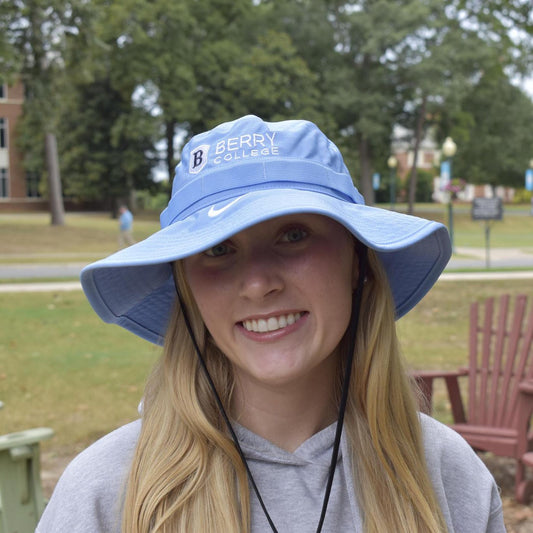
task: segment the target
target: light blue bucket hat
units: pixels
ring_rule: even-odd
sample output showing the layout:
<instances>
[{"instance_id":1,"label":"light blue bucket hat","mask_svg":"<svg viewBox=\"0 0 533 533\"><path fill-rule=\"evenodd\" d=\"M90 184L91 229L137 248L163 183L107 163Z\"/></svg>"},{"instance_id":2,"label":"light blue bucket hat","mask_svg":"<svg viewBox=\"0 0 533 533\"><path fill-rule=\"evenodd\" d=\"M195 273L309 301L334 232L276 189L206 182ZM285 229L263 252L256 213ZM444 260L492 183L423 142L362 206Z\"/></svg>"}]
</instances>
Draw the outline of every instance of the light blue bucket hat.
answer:
<instances>
[{"instance_id":1,"label":"light blue bucket hat","mask_svg":"<svg viewBox=\"0 0 533 533\"><path fill-rule=\"evenodd\" d=\"M81 283L90 304L105 322L117 324L153 343L162 344L176 295L171 266L172 262L202 251L253 225L275 217L297 213L314 213L327 216L341 223L360 241L377 253L387 273L395 303L397 319L405 314L423 297L436 281L450 258L451 248L447 229L440 223L365 205L363 197L355 187L338 149L313 123L301 120L266 122L255 116L246 116L193 137L184 147L173 183L171 199L160 217L162 229L144 240L85 267L81 274Z\"/></svg>"}]
</instances>

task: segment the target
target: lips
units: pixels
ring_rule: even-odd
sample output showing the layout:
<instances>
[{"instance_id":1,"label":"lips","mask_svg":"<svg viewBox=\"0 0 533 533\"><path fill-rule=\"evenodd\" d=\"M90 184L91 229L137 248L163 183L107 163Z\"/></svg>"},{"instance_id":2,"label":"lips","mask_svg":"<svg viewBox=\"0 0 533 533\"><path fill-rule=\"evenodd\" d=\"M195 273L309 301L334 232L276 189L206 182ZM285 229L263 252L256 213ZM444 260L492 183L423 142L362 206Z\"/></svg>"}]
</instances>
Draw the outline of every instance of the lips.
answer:
<instances>
[{"instance_id":1,"label":"lips","mask_svg":"<svg viewBox=\"0 0 533 533\"><path fill-rule=\"evenodd\" d=\"M295 323L295 322L301 318L302 314L303 313L298 312L265 318L246 320L242 322L243 327L248 331L258 333L262 333L276 331L284 328Z\"/></svg>"}]
</instances>

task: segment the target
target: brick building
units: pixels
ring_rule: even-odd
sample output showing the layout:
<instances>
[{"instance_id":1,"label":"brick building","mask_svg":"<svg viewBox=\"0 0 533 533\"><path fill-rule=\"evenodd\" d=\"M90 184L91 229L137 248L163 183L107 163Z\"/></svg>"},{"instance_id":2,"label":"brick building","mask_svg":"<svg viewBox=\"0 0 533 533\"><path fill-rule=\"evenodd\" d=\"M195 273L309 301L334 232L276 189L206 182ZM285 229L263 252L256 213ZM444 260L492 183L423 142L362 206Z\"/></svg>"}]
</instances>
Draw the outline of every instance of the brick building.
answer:
<instances>
[{"instance_id":1,"label":"brick building","mask_svg":"<svg viewBox=\"0 0 533 533\"><path fill-rule=\"evenodd\" d=\"M7 85L0 80L0 211L13 210L40 209L46 208L47 203L39 195L37 180L28 177L22 166L22 155L16 146L16 129L17 123L21 116L24 99L24 91L23 86L19 81L13 85Z\"/></svg>"}]
</instances>

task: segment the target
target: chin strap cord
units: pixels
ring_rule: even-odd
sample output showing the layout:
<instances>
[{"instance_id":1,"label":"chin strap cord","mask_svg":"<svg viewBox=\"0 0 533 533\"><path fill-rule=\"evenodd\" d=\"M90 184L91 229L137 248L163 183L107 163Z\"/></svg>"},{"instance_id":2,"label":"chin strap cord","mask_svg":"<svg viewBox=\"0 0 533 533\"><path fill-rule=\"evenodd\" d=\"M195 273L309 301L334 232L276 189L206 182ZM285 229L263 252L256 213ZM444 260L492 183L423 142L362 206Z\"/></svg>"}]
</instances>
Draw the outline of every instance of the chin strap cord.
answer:
<instances>
[{"instance_id":1,"label":"chin strap cord","mask_svg":"<svg viewBox=\"0 0 533 533\"><path fill-rule=\"evenodd\" d=\"M362 293L366 276L367 258L367 248L363 247L359 254L359 273L357 287L353 294L352 307L352 312L348 329L348 351L346 359L341 399L334 443L330 465L329 474L320 517L317 528L316 533L321 533L327 510L337 462L349 389L354 352L361 305ZM213 393L218 407L233 440L247 473L248 478L257 497L264 514L273 532L278 533L274 523L270 516L254 479L239 441L210 374L193 332L186 308L180 294L174 269L172 269L173 277L180 308L184 318L185 324L204 374Z\"/></svg>"},{"instance_id":2,"label":"chin strap cord","mask_svg":"<svg viewBox=\"0 0 533 533\"><path fill-rule=\"evenodd\" d=\"M357 287L352 296L352 312L348 329L348 352L346 356L345 367L342 392L333 450L330 466L330 470L320 518L316 533L321 533L325 518L337 463L346 407L348 398L352 369L361 305L363 288L366 279L367 259L367 247L363 246L359 254L359 271Z\"/></svg>"}]
</instances>

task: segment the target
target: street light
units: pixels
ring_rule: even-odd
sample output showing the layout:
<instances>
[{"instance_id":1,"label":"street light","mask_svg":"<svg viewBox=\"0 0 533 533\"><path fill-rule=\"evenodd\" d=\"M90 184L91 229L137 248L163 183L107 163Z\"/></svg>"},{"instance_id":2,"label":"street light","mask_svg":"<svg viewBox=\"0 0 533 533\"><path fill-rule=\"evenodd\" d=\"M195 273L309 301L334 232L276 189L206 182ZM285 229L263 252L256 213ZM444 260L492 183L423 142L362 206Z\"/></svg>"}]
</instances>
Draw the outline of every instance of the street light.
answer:
<instances>
[{"instance_id":1,"label":"street light","mask_svg":"<svg viewBox=\"0 0 533 533\"><path fill-rule=\"evenodd\" d=\"M395 209L394 208L396 192L396 169L398 162L395 156L391 155L387 160L387 164L390 170L390 198L391 210Z\"/></svg>"},{"instance_id":2,"label":"street light","mask_svg":"<svg viewBox=\"0 0 533 533\"><path fill-rule=\"evenodd\" d=\"M457 150L457 146L451 137L447 137L444 142L442 147L442 151L445 157L447 158L449 166L449 177L448 186L450 189L448 192L448 221L449 231L451 243L452 254L454 250L454 239L453 216L453 206L451 186L452 176L452 160Z\"/></svg>"}]
</instances>

